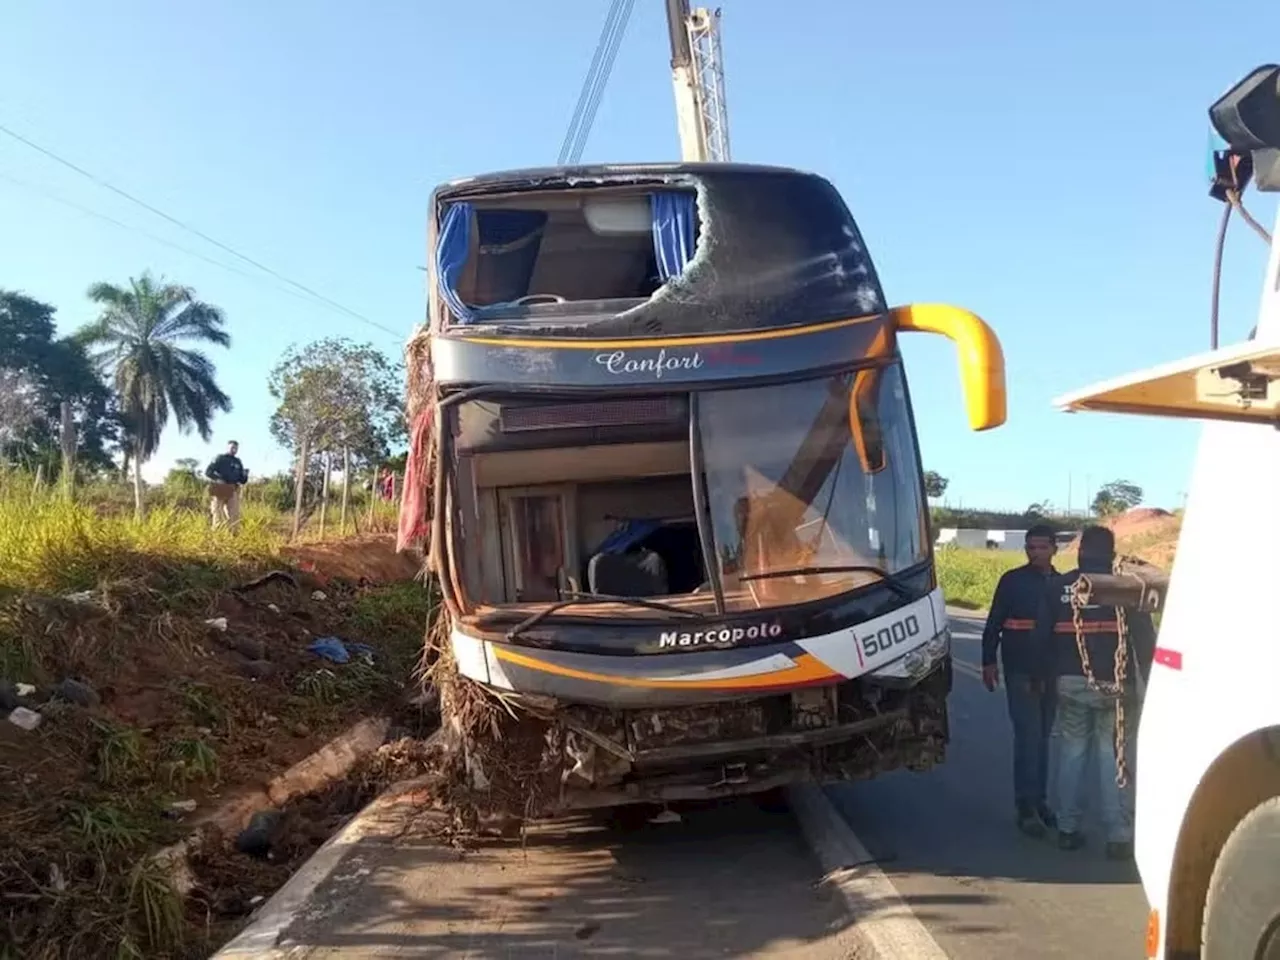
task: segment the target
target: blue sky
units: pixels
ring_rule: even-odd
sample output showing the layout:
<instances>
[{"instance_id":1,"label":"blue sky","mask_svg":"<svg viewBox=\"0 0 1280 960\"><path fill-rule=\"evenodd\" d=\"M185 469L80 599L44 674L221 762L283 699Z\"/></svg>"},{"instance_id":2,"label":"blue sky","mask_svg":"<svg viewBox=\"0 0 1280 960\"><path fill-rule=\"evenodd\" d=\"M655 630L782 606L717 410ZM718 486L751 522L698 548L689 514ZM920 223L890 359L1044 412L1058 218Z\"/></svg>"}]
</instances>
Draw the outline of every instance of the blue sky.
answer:
<instances>
[{"instance_id":1,"label":"blue sky","mask_svg":"<svg viewBox=\"0 0 1280 960\"><path fill-rule=\"evenodd\" d=\"M1253 66L1279 58L1280 6L1252 8L1245 28L1218 29L1210 2L1001 2L877 4L813 0L799 8L762 0L724 0L723 35L734 158L810 168L834 180L860 221L891 302L949 301L978 311L998 330L1006 351L1011 418L1004 428L976 435L966 429L953 353L945 341L910 339L904 344L926 465L951 478L950 502L1018 508L1043 498L1065 506L1070 479L1078 507L1085 488L1122 476L1144 486L1151 503L1176 506L1195 446L1195 426L1053 411L1050 397L1089 382L1200 351L1207 345L1209 279L1218 208L1205 194L1206 107ZM289 462L267 433L267 372L289 344L332 334L368 340L394 354L422 315L426 201L433 184L458 175L554 161L608 5L602 0L489 0L485 3L220 0L206 5L132 1L5 3L0 62L0 123L390 329L395 336L307 300L230 257L0 134L0 284L53 303L67 331L93 317L83 292L94 280L122 281L146 268L188 285L227 312L234 346L214 358L236 408L215 424L216 441L235 436L252 472L273 472ZM640 0L583 159L590 161L662 160L679 154L661 1ZM1224 341L1243 338L1253 323L1265 250L1239 223L1229 238L1223 296ZM147 474L156 477L182 456L208 457L213 449L171 427ZM1275 200L1252 195L1254 213L1270 226Z\"/></svg>"}]
</instances>

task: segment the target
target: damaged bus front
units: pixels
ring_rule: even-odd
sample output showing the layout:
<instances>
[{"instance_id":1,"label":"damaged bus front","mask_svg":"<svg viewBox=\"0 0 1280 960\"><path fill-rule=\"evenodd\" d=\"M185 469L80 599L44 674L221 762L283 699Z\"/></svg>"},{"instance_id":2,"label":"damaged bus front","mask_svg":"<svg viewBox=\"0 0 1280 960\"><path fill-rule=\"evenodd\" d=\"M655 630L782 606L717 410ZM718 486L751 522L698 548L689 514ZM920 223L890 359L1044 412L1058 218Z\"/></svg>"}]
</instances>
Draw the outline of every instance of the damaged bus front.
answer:
<instances>
[{"instance_id":1,"label":"damaged bus front","mask_svg":"<svg viewBox=\"0 0 1280 960\"><path fill-rule=\"evenodd\" d=\"M913 330L941 333L957 341L970 426L986 430L1005 419L1000 345L982 320L960 309L932 305L889 309L855 223L835 189L819 176L734 164L553 169L475 178L441 187L433 198L429 344L421 409L433 424L431 561L450 611L450 648L460 674L554 718L563 806L606 805L756 792L799 779L849 779L903 767L926 769L944 756L951 671L947 620L935 573L919 452L897 334Z\"/></svg>"}]
</instances>

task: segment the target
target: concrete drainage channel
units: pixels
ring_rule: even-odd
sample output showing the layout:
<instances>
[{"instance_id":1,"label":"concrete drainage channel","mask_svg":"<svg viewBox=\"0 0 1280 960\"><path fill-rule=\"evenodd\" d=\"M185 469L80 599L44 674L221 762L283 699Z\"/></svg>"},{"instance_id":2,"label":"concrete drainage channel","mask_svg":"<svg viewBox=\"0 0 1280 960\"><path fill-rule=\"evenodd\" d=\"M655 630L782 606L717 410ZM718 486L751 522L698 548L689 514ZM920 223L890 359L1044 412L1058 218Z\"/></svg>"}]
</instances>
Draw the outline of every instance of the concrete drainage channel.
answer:
<instances>
[{"instance_id":1,"label":"concrete drainage channel","mask_svg":"<svg viewBox=\"0 0 1280 960\"><path fill-rule=\"evenodd\" d=\"M517 925L522 906L492 906L459 914L460 919L446 923L438 918L449 915L449 905L424 906L423 916L436 915L434 931L417 936L403 918L396 921L396 937L373 929L388 909L369 910L363 921L337 917L354 902L397 899L388 889L386 872L410 868L387 864L388 853L401 845L421 851L416 841L404 838L410 825L441 815L426 812L430 801L425 778L396 785L372 801L321 847L253 916L242 932L215 954L213 960L281 960L306 956L374 957L418 952L408 946L419 941L422 955L491 956L498 947L467 927ZM847 937L834 953L806 948L787 956L872 956L887 960L945 960L945 955L868 853L821 787L808 784L788 788L786 801L820 871L813 869L808 886L823 889L842 905L855 947ZM525 888L518 873L503 866L480 877L468 856L441 846L425 869L431 876L414 887L429 899L434 890L444 899L446 891L516 890L533 899L548 877L538 876ZM570 839L565 848L579 853L565 855L558 869L566 870L587 843ZM578 940L590 937L599 923L585 922L571 932ZM701 924L706 907L690 900L687 907ZM559 948L542 932L535 942L559 955ZM571 880L556 885L562 897L574 887ZM522 949L503 946L500 955L523 955ZM611 902L598 893L587 900ZM544 904L530 909L547 912ZM542 840L529 849L547 846ZM412 915L401 903L401 914ZM576 955L571 946L563 955Z\"/></svg>"}]
</instances>

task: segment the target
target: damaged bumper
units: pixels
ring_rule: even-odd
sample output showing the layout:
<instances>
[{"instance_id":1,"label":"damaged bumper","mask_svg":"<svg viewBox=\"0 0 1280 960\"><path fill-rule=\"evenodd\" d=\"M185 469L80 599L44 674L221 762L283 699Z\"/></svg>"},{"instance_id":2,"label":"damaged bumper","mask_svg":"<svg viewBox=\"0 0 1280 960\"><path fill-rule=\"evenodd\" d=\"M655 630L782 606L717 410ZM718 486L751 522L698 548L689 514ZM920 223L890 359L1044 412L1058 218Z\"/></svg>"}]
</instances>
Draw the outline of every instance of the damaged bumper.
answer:
<instances>
[{"instance_id":1,"label":"damaged bumper","mask_svg":"<svg viewBox=\"0 0 1280 960\"><path fill-rule=\"evenodd\" d=\"M940 595L936 593L882 617L832 635L741 650L710 651L667 657L612 657L570 654L478 640L453 644L461 673L511 692L554 726L561 786L560 809L699 799L764 791L792 782L854 780L901 768L927 769L943 759L949 735L945 702L951 686L950 641ZM901 635L893 626L909 615L925 626L918 641L881 652L875 637Z\"/></svg>"}]
</instances>

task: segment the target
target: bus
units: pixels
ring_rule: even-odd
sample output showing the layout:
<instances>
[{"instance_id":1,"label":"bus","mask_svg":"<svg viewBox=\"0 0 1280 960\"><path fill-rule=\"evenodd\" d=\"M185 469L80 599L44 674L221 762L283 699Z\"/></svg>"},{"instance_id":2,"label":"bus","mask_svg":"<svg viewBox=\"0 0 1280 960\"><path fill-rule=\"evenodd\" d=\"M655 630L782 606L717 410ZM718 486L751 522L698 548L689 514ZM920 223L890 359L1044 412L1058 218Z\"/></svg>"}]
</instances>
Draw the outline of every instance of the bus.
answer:
<instances>
[{"instance_id":1,"label":"bus","mask_svg":"<svg viewBox=\"0 0 1280 960\"><path fill-rule=\"evenodd\" d=\"M1280 702L1274 681L1280 676L1280 645L1276 601L1280 567L1280 337L1280 217L1272 234L1256 327L1248 340L1081 390L1054 401L1061 408L1204 420L1139 724L1136 773L1135 855L1149 905L1147 953L1148 958L1223 960L1280 958ZM1251 176L1260 190L1280 191L1280 67L1264 65L1231 89L1210 108L1210 120L1230 148L1218 155L1218 189L1242 190Z\"/></svg>"},{"instance_id":2,"label":"bus","mask_svg":"<svg viewBox=\"0 0 1280 960\"><path fill-rule=\"evenodd\" d=\"M905 767L922 771L943 759L949 737L946 702L952 683L948 623L937 576L912 405L897 336L914 332L948 336L957 346L968 426L977 431L999 426L1006 414L1003 356L993 330L972 312L938 303L889 308L859 228L835 187L815 174L762 166L696 163L549 168L477 176L439 186L430 200L428 321L412 358L413 463L422 467L406 492L409 525L420 533L447 610L447 650L457 675L511 706L526 703L557 730L557 810L760 793L802 780L842 780Z\"/></svg>"}]
</instances>

